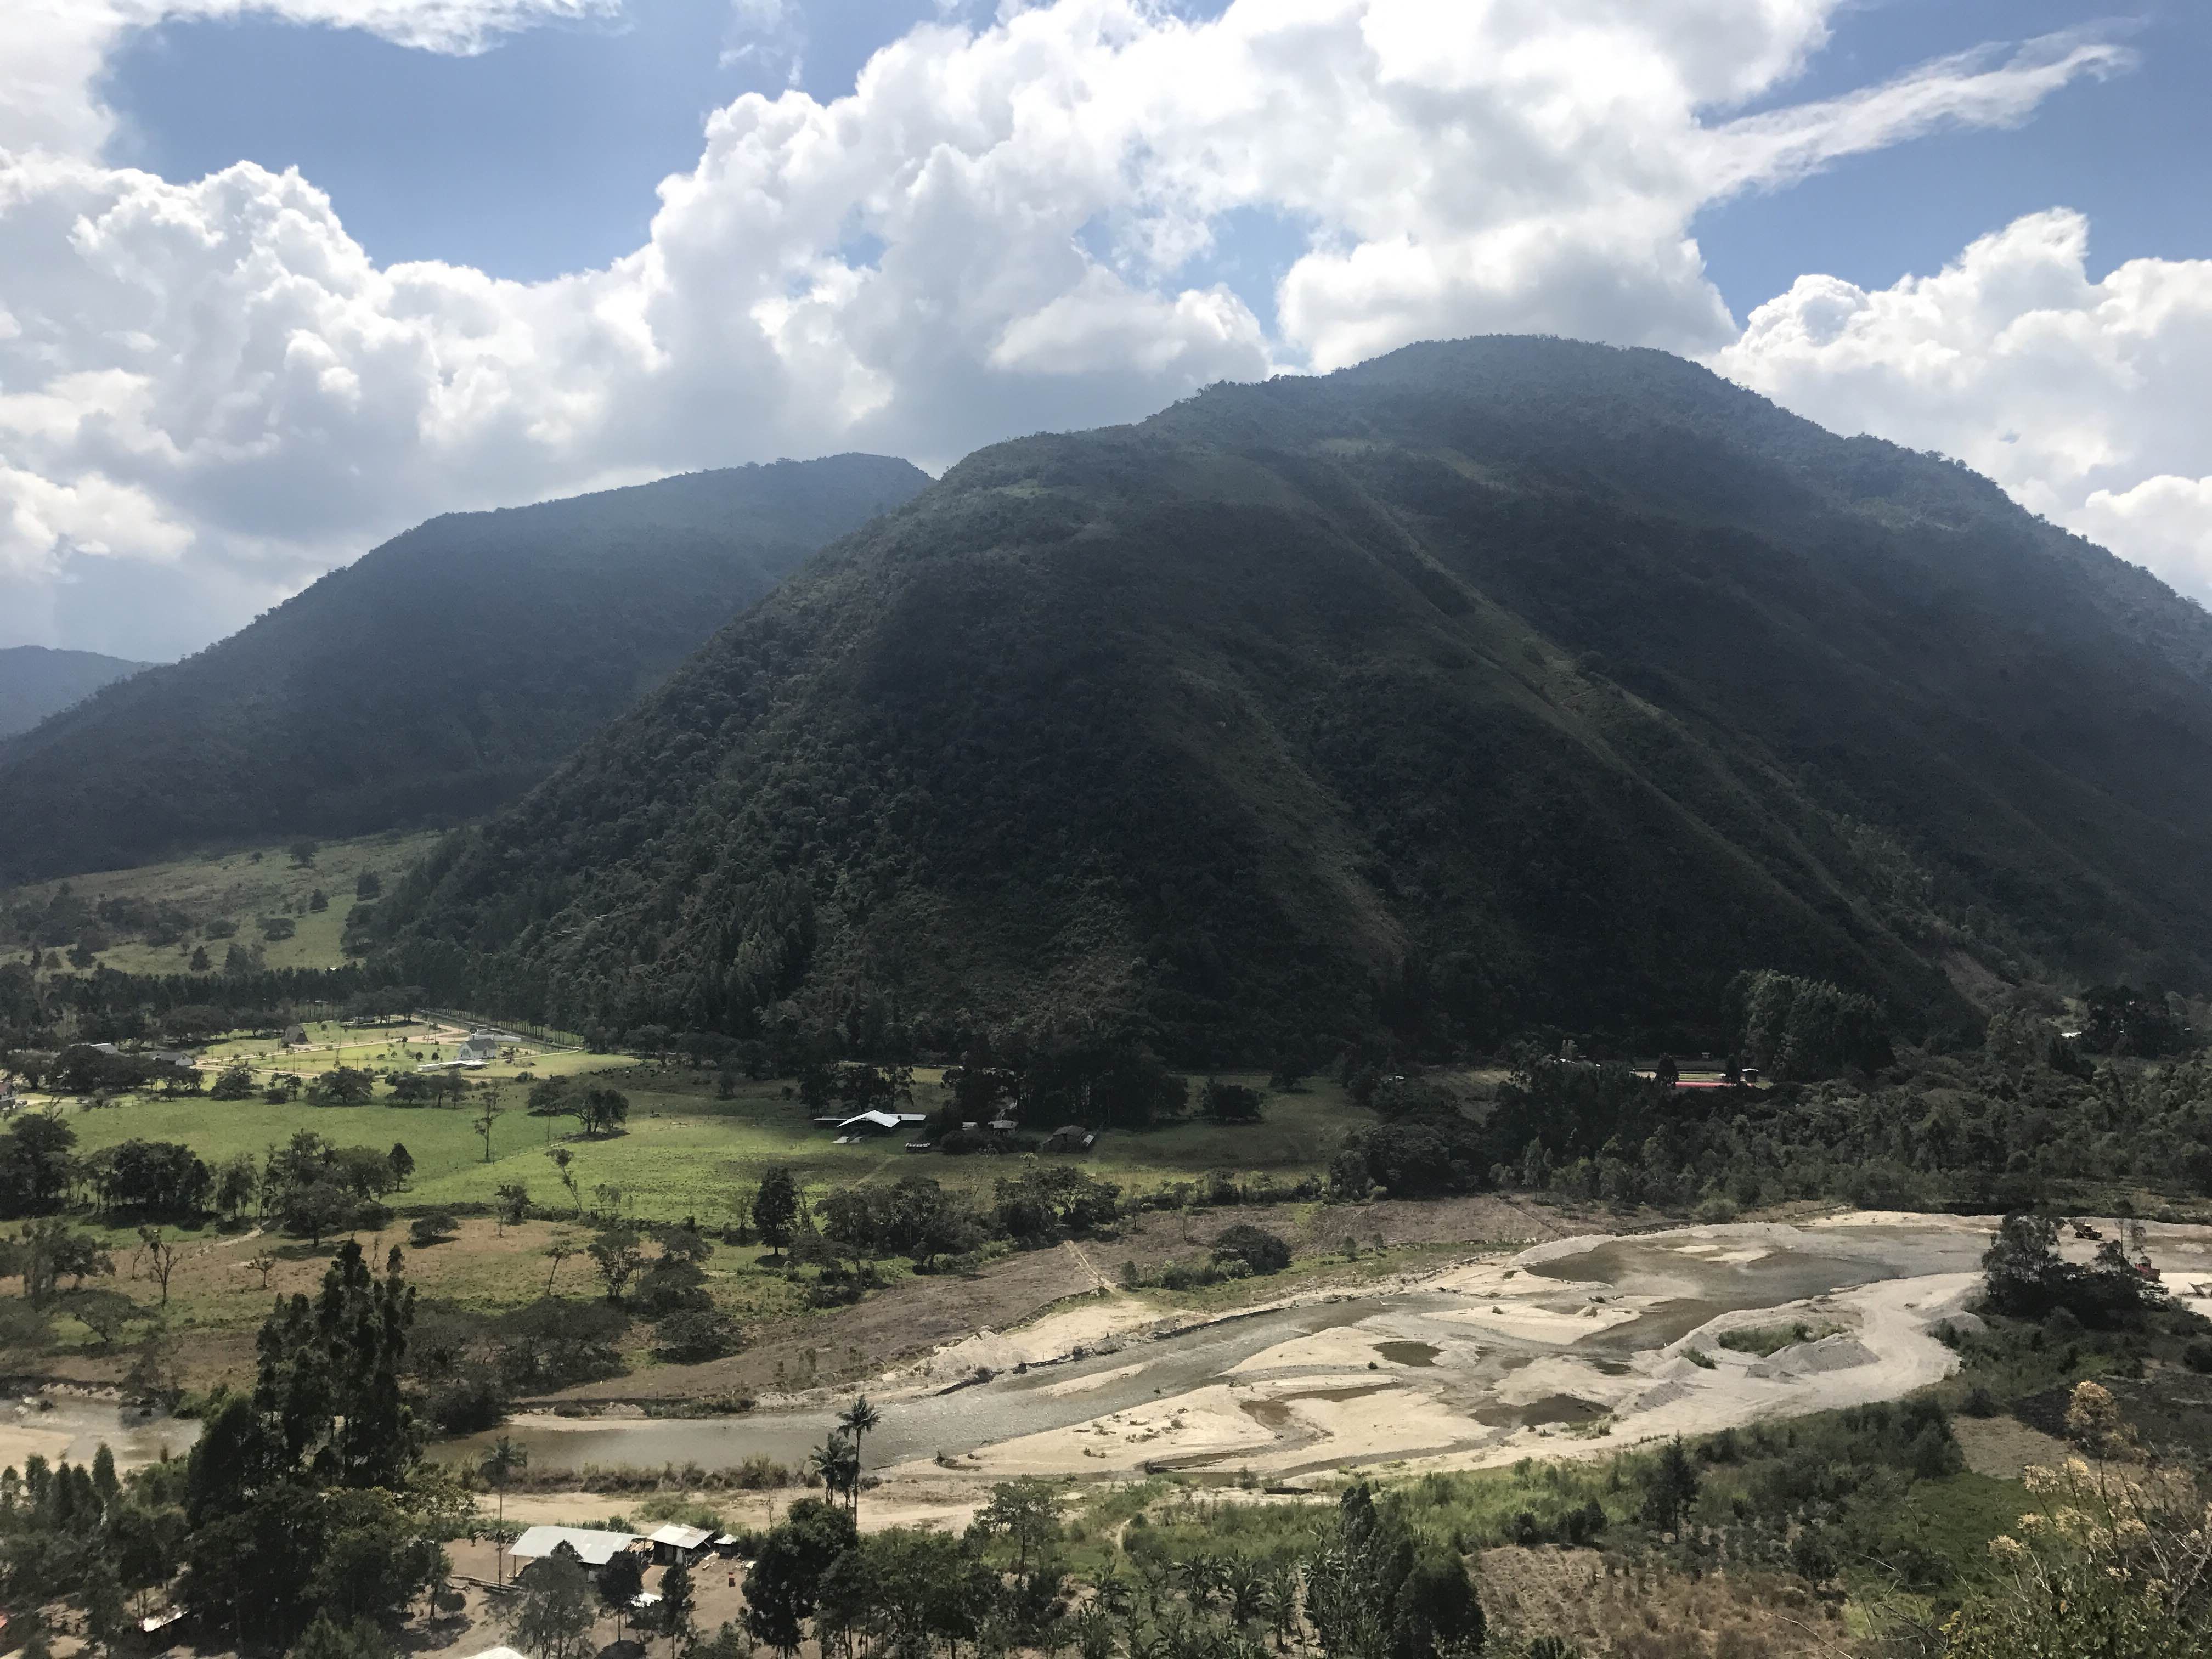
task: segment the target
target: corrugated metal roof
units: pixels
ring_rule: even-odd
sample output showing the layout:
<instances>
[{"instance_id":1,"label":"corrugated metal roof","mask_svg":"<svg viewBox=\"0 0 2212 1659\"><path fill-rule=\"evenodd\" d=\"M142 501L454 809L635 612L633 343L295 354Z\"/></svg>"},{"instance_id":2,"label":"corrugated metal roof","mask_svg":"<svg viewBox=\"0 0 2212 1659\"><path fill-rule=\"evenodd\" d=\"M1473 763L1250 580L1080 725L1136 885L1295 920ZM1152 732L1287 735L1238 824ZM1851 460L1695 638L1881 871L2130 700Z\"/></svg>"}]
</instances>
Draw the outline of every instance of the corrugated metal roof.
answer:
<instances>
[{"instance_id":1,"label":"corrugated metal roof","mask_svg":"<svg viewBox=\"0 0 2212 1659\"><path fill-rule=\"evenodd\" d=\"M568 1543L584 1565L589 1566L604 1565L613 1555L629 1547L635 1540L635 1534L540 1525L531 1528L523 1534L509 1553L517 1558L538 1559L550 1556L560 1543Z\"/></svg>"},{"instance_id":2,"label":"corrugated metal roof","mask_svg":"<svg viewBox=\"0 0 2212 1659\"><path fill-rule=\"evenodd\" d=\"M660 1528L649 1535L653 1543L686 1550L698 1548L708 1542L712 1535L708 1528L670 1523Z\"/></svg>"}]
</instances>

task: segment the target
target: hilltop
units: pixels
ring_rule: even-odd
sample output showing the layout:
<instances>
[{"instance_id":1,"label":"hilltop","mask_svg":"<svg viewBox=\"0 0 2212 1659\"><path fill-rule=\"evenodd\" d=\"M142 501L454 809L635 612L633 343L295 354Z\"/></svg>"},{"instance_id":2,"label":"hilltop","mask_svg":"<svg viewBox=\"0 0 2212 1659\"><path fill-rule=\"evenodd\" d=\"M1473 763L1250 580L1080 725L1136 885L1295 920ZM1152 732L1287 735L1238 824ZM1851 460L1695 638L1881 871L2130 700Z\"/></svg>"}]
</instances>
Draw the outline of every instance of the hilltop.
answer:
<instances>
[{"instance_id":1,"label":"hilltop","mask_svg":"<svg viewBox=\"0 0 2212 1659\"><path fill-rule=\"evenodd\" d=\"M1906 1032L1978 1019L1970 1000L2019 979L2203 981L2212 880L2212 620L2138 569L2019 510L1993 484L1942 459L1828 433L1673 356L1552 340L1494 338L1414 347L1334 375L1212 389L1136 426L996 445L813 561L514 807L444 847L377 918L386 962L407 980L572 1029L822 1029L845 1043L953 1047L979 1028L1108 1015L1194 1063L1389 1030L1422 1043L1492 1042L1536 1024L1710 1046L1723 984L1741 969L1778 967L1876 994Z\"/></svg>"},{"instance_id":2,"label":"hilltop","mask_svg":"<svg viewBox=\"0 0 2212 1659\"><path fill-rule=\"evenodd\" d=\"M0 738L20 733L112 683L144 669L150 665L84 651L54 649L33 645L0 649Z\"/></svg>"},{"instance_id":3,"label":"hilltop","mask_svg":"<svg viewBox=\"0 0 2212 1659\"><path fill-rule=\"evenodd\" d=\"M858 454L704 472L514 509L442 515L392 539L191 659L136 674L0 746L0 884L137 865L207 846L265 842L289 835L339 837L460 819L491 810L534 784L596 726L656 685L729 617L759 598L813 550L910 497L929 480L903 460Z\"/></svg>"}]
</instances>

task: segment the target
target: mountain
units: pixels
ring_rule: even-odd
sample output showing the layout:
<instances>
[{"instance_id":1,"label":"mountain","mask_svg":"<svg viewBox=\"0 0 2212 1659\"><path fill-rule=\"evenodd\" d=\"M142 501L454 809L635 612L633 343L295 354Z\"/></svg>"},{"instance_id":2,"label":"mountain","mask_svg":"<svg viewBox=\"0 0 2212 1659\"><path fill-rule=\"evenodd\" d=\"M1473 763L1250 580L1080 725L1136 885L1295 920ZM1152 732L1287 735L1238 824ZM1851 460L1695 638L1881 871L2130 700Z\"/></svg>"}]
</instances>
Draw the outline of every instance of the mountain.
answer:
<instances>
[{"instance_id":1,"label":"mountain","mask_svg":"<svg viewBox=\"0 0 2212 1659\"><path fill-rule=\"evenodd\" d=\"M0 748L0 883L132 865L204 843L293 835L343 836L484 812L534 784L596 726L655 685L715 630L813 551L914 495L929 479L904 460L851 454L699 473L511 510L446 514L401 534L191 659L136 676Z\"/></svg>"},{"instance_id":2,"label":"mountain","mask_svg":"<svg viewBox=\"0 0 2212 1659\"><path fill-rule=\"evenodd\" d=\"M1876 994L1905 1032L1967 1024L1992 987L2129 975L2184 988L2205 983L2212 910L2212 620L2136 568L2028 514L1964 467L1870 439L1840 439L1675 357L1550 339L1495 338L1414 347L1330 376L1214 388L1137 426L1004 443L969 458L915 500L823 552L507 813L447 844L376 919L392 969L481 1006L583 1028L836 1029L848 1041L947 1048L977 1027L1101 1014L1195 1063L1252 1058L1385 1028L1424 1043L1492 1042L1536 1024L1710 1048L1731 975L1771 967Z\"/></svg>"},{"instance_id":3,"label":"mountain","mask_svg":"<svg viewBox=\"0 0 2212 1659\"><path fill-rule=\"evenodd\" d=\"M0 739L27 731L46 718L76 703L102 687L136 672L149 665L88 652L24 646L0 649Z\"/></svg>"}]
</instances>

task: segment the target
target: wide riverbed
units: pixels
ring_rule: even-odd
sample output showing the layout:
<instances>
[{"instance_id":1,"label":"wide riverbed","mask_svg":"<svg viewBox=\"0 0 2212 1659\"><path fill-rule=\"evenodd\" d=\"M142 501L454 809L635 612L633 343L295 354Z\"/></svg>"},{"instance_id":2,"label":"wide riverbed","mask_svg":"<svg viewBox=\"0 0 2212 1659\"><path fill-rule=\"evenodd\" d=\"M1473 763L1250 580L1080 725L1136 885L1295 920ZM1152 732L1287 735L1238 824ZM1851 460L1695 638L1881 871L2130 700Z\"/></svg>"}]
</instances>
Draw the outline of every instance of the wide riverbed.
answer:
<instances>
[{"instance_id":1,"label":"wide riverbed","mask_svg":"<svg viewBox=\"0 0 2212 1659\"><path fill-rule=\"evenodd\" d=\"M1987 1239L1977 1228L1937 1224L1826 1228L1722 1227L1552 1246L1437 1276L1431 1283L1132 1336L1103 1352L959 1389L890 1401L865 1449L871 1469L939 1457L1106 1474L1127 1465L1189 1468L1239 1459L1287 1473L1378 1455L1466 1450L1560 1424L1622 1412L1668 1369L1662 1351L1720 1316L1794 1304L1890 1280L1972 1273ZM830 1431L835 1411L826 1407L701 1419L565 1419L526 1415L506 1429L539 1469L694 1463L712 1469L760 1455L796 1468ZM1344 1418L1398 1417L1402 1433L1346 1438ZM440 1457L475 1457L495 1436L440 1446ZM1062 1446L1071 1430L1091 1441Z\"/></svg>"}]
</instances>

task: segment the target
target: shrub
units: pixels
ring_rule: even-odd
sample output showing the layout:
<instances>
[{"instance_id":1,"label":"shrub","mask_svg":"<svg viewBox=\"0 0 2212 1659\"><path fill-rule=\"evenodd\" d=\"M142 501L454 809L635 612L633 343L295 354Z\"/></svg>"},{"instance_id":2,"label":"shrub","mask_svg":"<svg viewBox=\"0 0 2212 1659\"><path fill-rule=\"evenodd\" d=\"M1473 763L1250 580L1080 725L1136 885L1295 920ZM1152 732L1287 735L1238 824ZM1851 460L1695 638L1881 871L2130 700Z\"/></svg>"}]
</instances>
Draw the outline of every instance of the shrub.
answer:
<instances>
[{"instance_id":1,"label":"shrub","mask_svg":"<svg viewBox=\"0 0 2212 1659\"><path fill-rule=\"evenodd\" d=\"M495 1379L488 1372L474 1371L451 1379L431 1389L426 1401L426 1413L442 1431L453 1436L477 1432L495 1426L505 1414L508 1401Z\"/></svg>"},{"instance_id":2,"label":"shrub","mask_svg":"<svg viewBox=\"0 0 2212 1659\"><path fill-rule=\"evenodd\" d=\"M1255 1275L1279 1272L1291 1265L1291 1253L1287 1242L1260 1227L1240 1224L1226 1230L1213 1242L1212 1253L1215 1261L1241 1261Z\"/></svg>"},{"instance_id":3,"label":"shrub","mask_svg":"<svg viewBox=\"0 0 2212 1659\"><path fill-rule=\"evenodd\" d=\"M2200 1340L2191 1342L2184 1348L2181 1357L2185 1364L2191 1370L2203 1374L2212 1374L2212 1340Z\"/></svg>"},{"instance_id":4,"label":"shrub","mask_svg":"<svg viewBox=\"0 0 2212 1659\"><path fill-rule=\"evenodd\" d=\"M410 1241L418 1249L447 1241L458 1231L459 1223L451 1213L439 1212L416 1218L410 1225Z\"/></svg>"}]
</instances>

